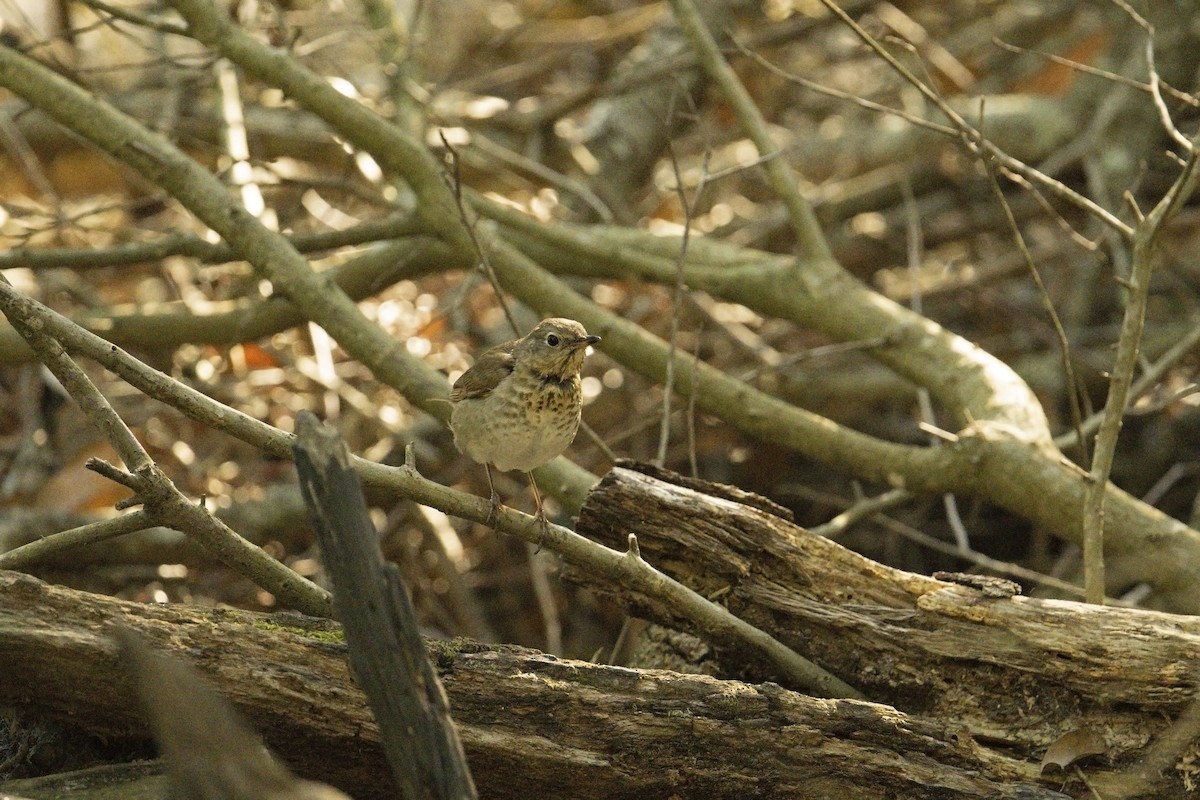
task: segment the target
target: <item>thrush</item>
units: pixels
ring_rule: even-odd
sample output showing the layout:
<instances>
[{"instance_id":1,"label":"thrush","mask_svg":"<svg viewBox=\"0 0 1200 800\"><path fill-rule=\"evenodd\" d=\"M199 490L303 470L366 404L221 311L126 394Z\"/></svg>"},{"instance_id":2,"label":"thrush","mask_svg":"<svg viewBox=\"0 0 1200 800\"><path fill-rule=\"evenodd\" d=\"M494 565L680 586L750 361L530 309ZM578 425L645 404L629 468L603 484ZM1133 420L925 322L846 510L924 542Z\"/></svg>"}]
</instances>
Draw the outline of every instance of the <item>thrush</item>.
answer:
<instances>
[{"instance_id":1,"label":"thrush","mask_svg":"<svg viewBox=\"0 0 1200 800\"><path fill-rule=\"evenodd\" d=\"M543 319L527 336L492 347L481 354L473 365L454 382L450 398L453 407L450 424L458 449L486 468L492 504L489 522L502 507L490 473L493 466L502 471L521 470L527 474L536 499L536 516L545 530L546 522L541 497L531 471L560 455L575 438L581 415L581 383L579 374L588 347L600 341L600 336L590 335L578 321L562 318Z\"/></svg>"}]
</instances>

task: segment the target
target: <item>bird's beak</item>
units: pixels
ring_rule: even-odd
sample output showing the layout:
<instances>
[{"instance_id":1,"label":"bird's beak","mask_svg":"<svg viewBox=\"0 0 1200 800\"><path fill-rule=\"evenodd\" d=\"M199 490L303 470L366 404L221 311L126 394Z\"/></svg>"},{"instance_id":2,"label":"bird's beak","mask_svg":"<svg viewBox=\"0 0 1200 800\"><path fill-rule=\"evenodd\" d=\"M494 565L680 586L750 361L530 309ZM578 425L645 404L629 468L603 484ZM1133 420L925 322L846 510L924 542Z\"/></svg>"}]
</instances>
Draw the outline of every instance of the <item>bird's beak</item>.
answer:
<instances>
[{"instance_id":1,"label":"bird's beak","mask_svg":"<svg viewBox=\"0 0 1200 800\"><path fill-rule=\"evenodd\" d=\"M579 342L580 346L589 346L594 345L601 341L601 337L596 335L589 335L582 338Z\"/></svg>"}]
</instances>

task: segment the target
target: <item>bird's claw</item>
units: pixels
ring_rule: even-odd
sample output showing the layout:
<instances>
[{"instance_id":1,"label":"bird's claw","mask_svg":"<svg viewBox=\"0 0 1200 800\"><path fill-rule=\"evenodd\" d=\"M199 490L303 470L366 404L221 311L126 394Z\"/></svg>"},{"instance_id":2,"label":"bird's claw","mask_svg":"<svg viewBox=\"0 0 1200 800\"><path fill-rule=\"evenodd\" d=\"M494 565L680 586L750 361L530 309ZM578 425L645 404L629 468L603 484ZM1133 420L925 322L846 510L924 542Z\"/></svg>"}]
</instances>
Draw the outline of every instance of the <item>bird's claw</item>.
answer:
<instances>
[{"instance_id":1,"label":"bird's claw","mask_svg":"<svg viewBox=\"0 0 1200 800\"><path fill-rule=\"evenodd\" d=\"M498 526L500 510L504 507L498 495L493 492L490 498L490 507L489 512L484 523L495 530Z\"/></svg>"},{"instance_id":2,"label":"bird's claw","mask_svg":"<svg viewBox=\"0 0 1200 800\"><path fill-rule=\"evenodd\" d=\"M535 518L540 528L537 545L533 554L535 555L540 552L544 544L546 538L549 533L549 523L544 513L544 510L539 506L535 514Z\"/></svg>"}]
</instances>

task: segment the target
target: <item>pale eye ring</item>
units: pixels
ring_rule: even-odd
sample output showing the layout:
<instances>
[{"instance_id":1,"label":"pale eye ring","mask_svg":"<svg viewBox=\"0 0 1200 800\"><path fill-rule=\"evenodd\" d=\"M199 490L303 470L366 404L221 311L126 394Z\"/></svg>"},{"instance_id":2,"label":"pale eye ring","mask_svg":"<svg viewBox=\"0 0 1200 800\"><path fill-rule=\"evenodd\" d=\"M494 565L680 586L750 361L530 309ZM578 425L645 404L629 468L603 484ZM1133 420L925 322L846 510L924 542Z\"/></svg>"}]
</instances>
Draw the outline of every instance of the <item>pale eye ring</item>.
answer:
<instances>
[{"instance_id":1,"label":"pale eye ring","mask_svg":"<svg viewBox=\"0 0 1200 800\"><path fill-rule=\"evenodd\" d=\"M557 347L560 343L560 338L558 335L551 333L546 336L546 342L549 346L553 347Z\"/></svg>"}]
</instances>

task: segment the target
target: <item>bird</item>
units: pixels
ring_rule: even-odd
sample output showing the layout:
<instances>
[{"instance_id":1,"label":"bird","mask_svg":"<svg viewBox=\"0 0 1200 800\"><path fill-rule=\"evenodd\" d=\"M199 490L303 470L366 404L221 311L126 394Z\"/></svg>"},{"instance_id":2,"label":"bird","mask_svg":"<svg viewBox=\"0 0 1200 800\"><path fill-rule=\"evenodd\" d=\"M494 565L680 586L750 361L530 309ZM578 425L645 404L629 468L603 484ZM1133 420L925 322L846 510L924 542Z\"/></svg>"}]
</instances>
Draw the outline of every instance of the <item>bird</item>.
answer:
<instances>
[{"instance_id":1,"label":"bird","mask_svg":"<svg viewBox=\"0 0 1200 800\"><path fill-rule=\"evenodd\" d=\"M602 337L588 334L582 323L566 318L547 318L534 327L526 336L487 349L453 384L450 396L452 407L450 425L457 448L477 463L485 465L491 496L491 510L487 520L491 524L502 506L491 475L492 466L501 471L520 470L526 472L534 493L537 519L544 533L548 529L541 496L532 471L560 455L573 441L581 419L581 388L580 371L589 347L598 343Z\"/></svg>"}]
</instances>

